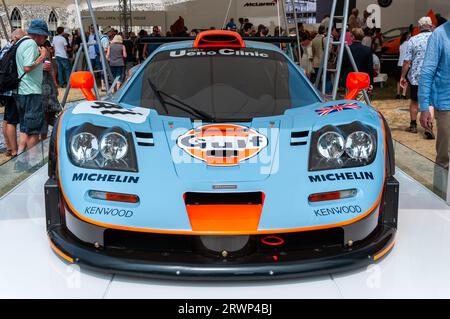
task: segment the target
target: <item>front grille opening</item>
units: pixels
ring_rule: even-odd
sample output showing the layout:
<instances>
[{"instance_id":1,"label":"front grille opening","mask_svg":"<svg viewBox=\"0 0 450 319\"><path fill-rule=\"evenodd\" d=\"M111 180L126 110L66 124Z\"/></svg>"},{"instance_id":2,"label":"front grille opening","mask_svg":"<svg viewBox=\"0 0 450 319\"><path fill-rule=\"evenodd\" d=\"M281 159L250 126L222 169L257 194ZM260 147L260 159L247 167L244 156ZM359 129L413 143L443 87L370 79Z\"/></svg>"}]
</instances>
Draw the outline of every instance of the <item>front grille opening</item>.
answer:
<instances>
[{"instance_id":1,"label":"front grille opening","mask_svg":"<svg viewBox=\"0 0 450 319\"><path fill-rule=\"evenodd\" d=\"M300 247L307 250L314 249L321 249L326 247L339 246L343 245L344 239L344 230L341 228L334 228L330 229L295 233L280 234L276 235L284 240L284 244L280 246L276 246L260 245L264 251L273 250L296 250ZM264 238L266 236L260 236Z\"/></svg>"},{"instance_id":2,"label":"front grille opening","mask_svg":"<svg viewBox=\"0 0 450 319\"><path fill-rule=\"evenodd\" d=\"M153 252L190 252L192 249L190 241L185 239L188 236L180 235L170 235L134 232L111 229L107 229L104 233L104 243L106 248L112 248Z\"/></svg>"},{"instance_id":3,"label":"front grille opening","mask_svg":"<svg viewBox=\"0 0 450 319\"><path fill-rule=\"evenodd\" d=\"M302 132L292 132L291 135L291 146L302 146L307 145L307 139L309 135L309 131L304 131Z\"/></svg>"},{"instance_id":4,"label":"front grille opening","mask_svg":"<svg viewBox=\"0 0 450 319\"><path fill-rule=\"evenodd\" d=\"M135 132L136 137L139 138L148 139L152 139L153 137L153 133L149 132Z\"/></svg>"},{"instance_id":5,"label":"front grille opening","mask_svg":"<svg viewBox=\"0 0 450 319\"><path fill-rule=\"evenodd\" d=\"M259 205L263 203L263 192L232 193L205 193L187 192L184 196L186 205Z\"/></svg>"},{"instance_id":6,"label":"front grille opening","mask_svg":"<svg viewBox=\"0 0 450 319\"><path fill-rule=\"evenodd\" d=\"M269 235L216 236L178 235L142 233L111 229L107 229L104 233L104 248L112 254L124 257L129 252L133 252L133 258L145 260L154 260L171 262L183 260L185 261L210 262L223 260L222 250L228 250L227 258L230 262L234 260L242 262L261 262L272 260L272 256L277 255L285 261L309 259L313 256L320 257L343 249L344 233L343 227L330 229L305 232L272 235L284 239L283 245L277 246L271 246L263 243L263 239Z\"/></svg>"},{"instance_id":7,"label":"front grille opening","mask_svg":"<svg viewBox=\"0 0 450 319\"><path fill-rule=\"evenodd\" d=\"M291 138L307 138L309 135L309 131L304 131L302 132L292 132L291 134Z\"/></svg>"},{"instance_id":8,"label":"front grille opening","mask_svg":"<svg viewBox=\"0 0 450 319\"><path fill-rule=\"evenodd\" d=\"M154 146L153 133L149 132L135 132L135 134L137 138L137 144L140 146Z\"/></svg>"}]
</instances>

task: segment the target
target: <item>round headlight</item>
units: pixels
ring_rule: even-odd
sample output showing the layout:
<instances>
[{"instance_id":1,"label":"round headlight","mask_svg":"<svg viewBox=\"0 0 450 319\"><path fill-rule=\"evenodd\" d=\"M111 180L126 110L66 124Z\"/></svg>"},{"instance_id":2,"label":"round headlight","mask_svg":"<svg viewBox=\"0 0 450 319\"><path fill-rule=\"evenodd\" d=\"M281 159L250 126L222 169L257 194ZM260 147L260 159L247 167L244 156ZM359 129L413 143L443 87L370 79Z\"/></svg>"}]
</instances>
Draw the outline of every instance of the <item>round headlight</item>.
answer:
<instances>
[{"instance_id":1,"label":"round headlight","mask_svg":"<svg viewBox=\"0 0 450 319\"><path fill-rule=\"evenodd\" d=\"M344 138L339 134L335 132L327 132L320 136L317 147L319 152L324 158L331 159L338 159L343 155L344 151Z\"/></svg>"},{"instance_id":2,"label":"round headlight","mask_svg":"<svg viewBox=\"0 0 450 319\"><path fill-rule=\"evenodd\" d=\"M108 160L112 160L114 161L119 160L126 156L128 149L128 143L125 137L118 133L112 132L114 133L109 133L104 136L101 140L100 145L100 151L104 158Z\"/></svg>"},{"instance_id":3,"label":"round headlight","mask_svg":"<svg viewBox=\"0 0 450 319\"><path fill-rule=\"evenodd\" d=\"M372 154L374 150L374 145L372 137L366 133L361 131L357 131L349 135L346 141L345 148L346 152L350 158L361 160L365 160L369 159Z\"/></svg>"},{"instance_id":4,"label":"round headlight","mask_svg":"<svg viewBox=\"0 0 450 319\"><path fill-rule=\"evenodd\" d=\"M84 162L92 160L98 155L99 149L98 139L91 133L84 132L78 134L73 137L70 145L70 149L73 157L77 162Z\"/></svg>"}]
</instances>

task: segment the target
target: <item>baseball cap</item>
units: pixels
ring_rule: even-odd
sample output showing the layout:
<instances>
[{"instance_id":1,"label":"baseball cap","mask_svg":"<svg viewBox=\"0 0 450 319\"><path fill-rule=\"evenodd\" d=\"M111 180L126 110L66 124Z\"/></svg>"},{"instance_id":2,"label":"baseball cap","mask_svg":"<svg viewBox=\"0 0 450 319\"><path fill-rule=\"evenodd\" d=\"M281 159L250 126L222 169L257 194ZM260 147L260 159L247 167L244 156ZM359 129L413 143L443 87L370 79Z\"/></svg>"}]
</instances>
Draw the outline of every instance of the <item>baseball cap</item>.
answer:
<instances>
[{"instance_id":1,"label":"baseball cap","mask_svg":"<svg viewBox=\"0 0 450 319\"><path fill-rule=\"evenodd\" d=\"M109 26L107 26L103 28L103 33L105 34L112 31L112 28Z\"/></svg>"},{"instance_id":2,"label":"baseball cap","mask_svg":"<svg viewBox=\"0 0 450 319\"><path fill-rule=\"evenodd\" d=\"M430 17L426 16L427 17L422 17L418 22L420 27L427 26L431 26L429 27L433 26L432 19Z\"/></svg>"}]
</instances>

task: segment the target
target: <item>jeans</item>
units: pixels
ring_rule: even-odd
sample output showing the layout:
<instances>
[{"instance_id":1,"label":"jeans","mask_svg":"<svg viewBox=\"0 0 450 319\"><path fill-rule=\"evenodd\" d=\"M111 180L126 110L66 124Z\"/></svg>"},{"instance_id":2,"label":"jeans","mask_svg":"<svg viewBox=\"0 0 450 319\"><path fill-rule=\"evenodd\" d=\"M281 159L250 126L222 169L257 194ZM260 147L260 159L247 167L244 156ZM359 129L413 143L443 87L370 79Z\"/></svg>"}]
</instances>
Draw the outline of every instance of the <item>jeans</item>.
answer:
<instances>
[{"instance_id":1,"label":"jeans","mask_svg":"<svg viewBox=\"0 0 450 319\"><path fill-rule=\"evenodd\" d=\"M450 111L445 111L435 110L435 116L437 125L436 144L437 157L436 158L436 163L434 171L433 191L437 194L443 198L446 198L447 188L448 188L447 181L447 175L446 173L449 166L450 154Z\"/></svg>"},{"instance_id":2,"label":"jeans","mask_svg":"<svg viewBox=\"0 0 450 319\"><path fill-rule=\"evenodd\" d=\"M68 83L70 79L71 70L72 68L69 59L60 57L57 56L56 58L58 73L58 81L60 86L62 86ZM65 76L65 82L64 79L64 74Z\"/></svg>"}]
</instances>

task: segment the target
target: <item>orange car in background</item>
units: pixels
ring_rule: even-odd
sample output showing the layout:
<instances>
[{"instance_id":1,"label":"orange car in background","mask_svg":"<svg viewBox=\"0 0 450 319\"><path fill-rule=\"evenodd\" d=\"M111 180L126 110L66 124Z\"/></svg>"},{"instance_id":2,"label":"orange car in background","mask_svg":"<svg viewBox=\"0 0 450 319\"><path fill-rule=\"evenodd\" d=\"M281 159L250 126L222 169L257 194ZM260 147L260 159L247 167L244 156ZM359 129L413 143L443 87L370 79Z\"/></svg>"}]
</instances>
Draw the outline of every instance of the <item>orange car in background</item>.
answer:
<instances>
[{"instance_id":1,"label":"orange car in background","mask_svg":"<svg viewBox=\"0 0 450 319\"><path fill-rule=\"evenodd\" d=\"M388 31L383 33L384 42L383 45L383 59L386 60L393 59L397 59L399 54L400 44L402 34L409 31L409 27L399 27L401 28L392 29ZM432 19L433 25L437 26L437 20L433 10L430 10L427 15ZM420 31L419 26L414 27L412 32L412 36L417 35Z\"/></svg>"}]
</instances>

